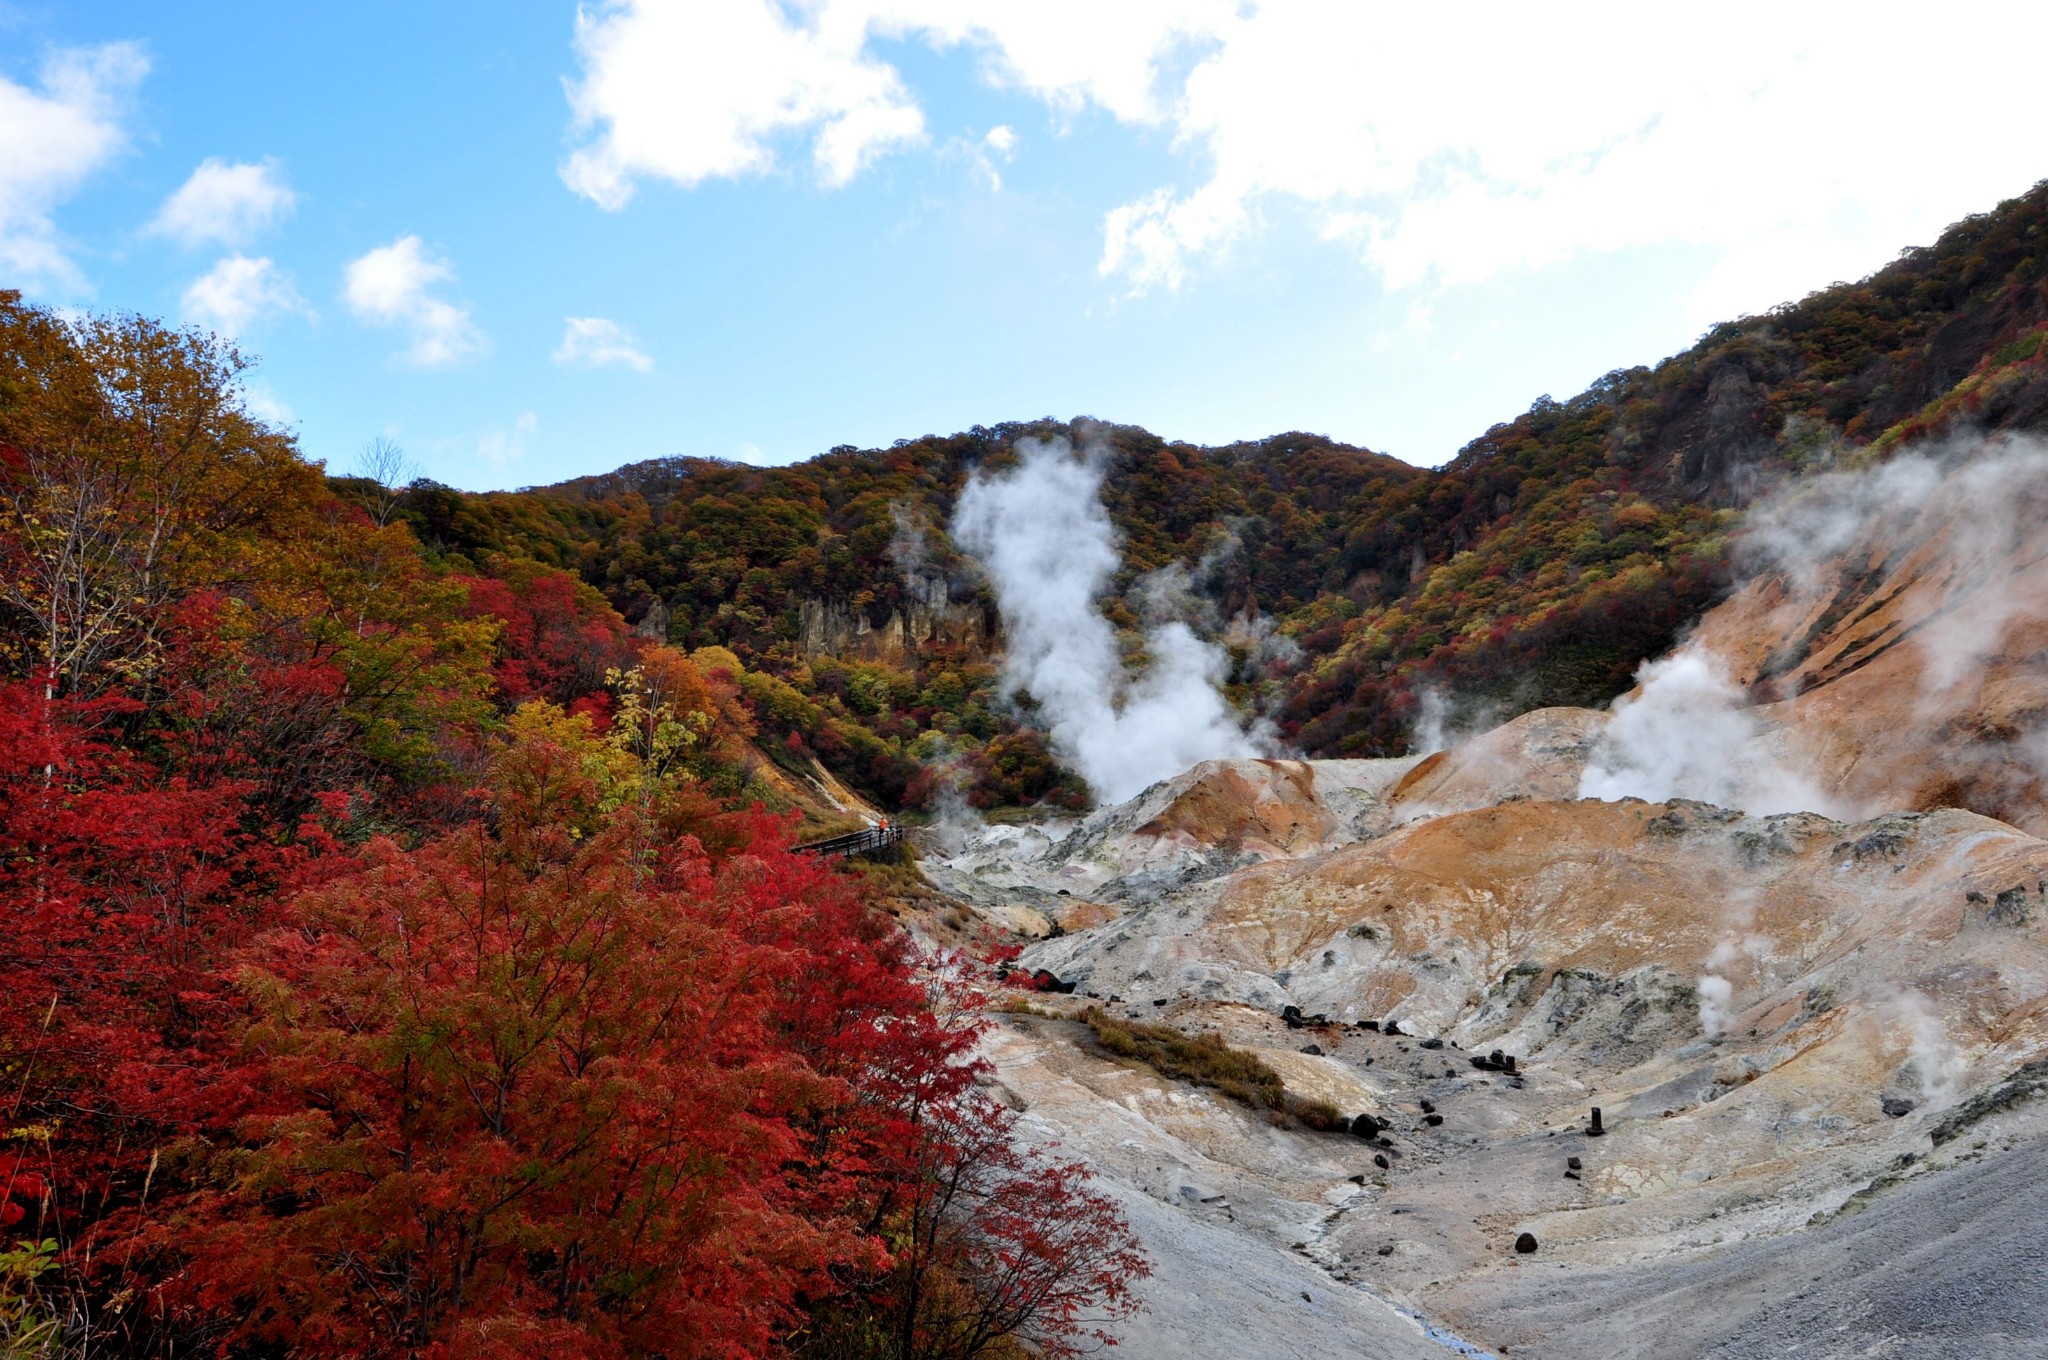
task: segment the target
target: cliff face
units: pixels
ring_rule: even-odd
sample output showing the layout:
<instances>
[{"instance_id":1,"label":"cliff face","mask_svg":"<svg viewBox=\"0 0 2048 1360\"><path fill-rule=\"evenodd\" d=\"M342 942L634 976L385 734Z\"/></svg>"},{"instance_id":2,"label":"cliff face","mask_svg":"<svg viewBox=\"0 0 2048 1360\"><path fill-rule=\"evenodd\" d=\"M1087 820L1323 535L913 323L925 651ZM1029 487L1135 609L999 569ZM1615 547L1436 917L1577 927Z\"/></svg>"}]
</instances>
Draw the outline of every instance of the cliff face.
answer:
<instances>
[{"instance_id":1,"label":"cliff face","mask_svg":"<svg viewBox=\"0 0 2048 1360\"><path fill-rule=\"evenodd\" d=\"M810 596L800 602L797 643L802 653L906 666L921 652L935 648L981 655L991 650L994 631L984 605L978 601L952 602L948 581L942 576L911 575L906 579L903 603L891 609L879 625L871 623L867 613L838 600Z\"/></svg>"}]
</instances>

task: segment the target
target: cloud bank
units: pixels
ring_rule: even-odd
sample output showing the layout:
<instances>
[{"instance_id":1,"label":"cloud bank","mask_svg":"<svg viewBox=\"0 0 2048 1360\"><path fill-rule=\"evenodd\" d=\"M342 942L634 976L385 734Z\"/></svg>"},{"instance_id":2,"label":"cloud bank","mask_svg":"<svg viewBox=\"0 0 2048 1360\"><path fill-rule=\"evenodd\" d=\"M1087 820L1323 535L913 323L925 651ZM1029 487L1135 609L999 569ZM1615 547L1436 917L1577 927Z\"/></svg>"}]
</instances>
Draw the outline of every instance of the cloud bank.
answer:
<instances>
[{"instance_id":1,"label":"cloud bank","mask_svg":"<svg viewBox=\"0 0 2048 1360\"><path fill-rule=\"evenodd\" d=\"M1282 212L1298 214L1394 286L1464 284L1589 253L1660 247L1705 248L1716 261L1693 304L1702 320L1764 308L1826 279L1860 275L1964 213L2025 189L2048 158L2048 123L2036 116L2032 63L2048 28L2040 7L2015 4L1968 24L1896 25L1844 5L1735 4L1704 24L1690 12L1605 3L1562 17L1543 8L1496 6L1469 22L1428 7L1360 4L1347 0L1135 0L1110 7L1071 0L826 0L795 7L757 0L703 7L663 0L616 0L581 11L575 40L581 75L567 86L579 144L561 168L569 187L608 208L622 207L643 180L683 184L767 173L806 151L820 183L842 186L884 156L929 143L924 105L883 44L970 54L984 85L1037 99L1057 131L1095 114L1162 138L1186 171L1105 211L1099 271L1129 292L1176 288ZM1997 136L1961 137L1929 108L1962 107ZM1897 165L1914 165L1912 192L1899 192ZM1912 99L1870 97L1886 87L1911 87Z\"/></svg>"}]
</instances>

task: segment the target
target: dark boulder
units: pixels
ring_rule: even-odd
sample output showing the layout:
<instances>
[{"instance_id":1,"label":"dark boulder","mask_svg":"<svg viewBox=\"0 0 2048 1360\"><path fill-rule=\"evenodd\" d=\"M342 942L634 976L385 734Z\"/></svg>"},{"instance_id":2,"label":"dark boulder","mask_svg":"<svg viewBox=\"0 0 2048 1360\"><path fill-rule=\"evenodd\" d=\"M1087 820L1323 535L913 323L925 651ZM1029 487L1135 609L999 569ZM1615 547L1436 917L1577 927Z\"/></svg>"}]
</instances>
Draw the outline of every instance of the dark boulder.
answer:
<instances>
[{"instance_id":1,"label":"dark boulder","mask_svg":"<svg viewBox=\"0 0 2048 1360\"><path fill-rule=\"evenodd\" d=\"M1075 992L1077 982L1064 982L1048 970L1040 968L1034 970L1031 976L1031 984L1035 990L1047 993L1070 994Z\"/></svg>"},{"instance_id":2,"label":"dark boulder","mask_svg":"<svg viewBox=\"0 0 2048 1360\"><path fill-rule=\"evenodd\" d=\"M1387 1157L1382 1153L1376 1153L1373 1159L1376 1166L1383 1170L1390 1169L1390 1163Z\"/></svg>"},{"instance_id":3,"label":"dark boulder","mask_svg":"<svg viewBox=\"0 0 2048 1360\"><path fill-rule=\"evenodd\" d=\"M1317 1044L1312 1043L1301 1046L1300 1052L1313 1056L1323 1056L1323 1051Z\"/></svg>"},{"instance_id":4,"label":"dark boulder","mask_svg":"<svg viewBox=\"0 0 2048 1360\"><path fill-rule=\"evenodd\" d=\"M1525 1231L1518 1235L1514 1244L1515 1251L1520 1254L1530 1254L1538 1251L1538 1242L1533 1234Z\"/></svg>"},{"instance_id":5,"label":"dark boulder","mask_svg":"<svg viewBox=\"0 0 2048 1360\"><path fill-rule=\"evenodd\" d=\"M1368 1113L1361 1113L1352 1121L1351 1132L1357 1136L1368 1140L1377 1138L1383 1126L1374 1116Z\"/></svg>"}]
</instances>

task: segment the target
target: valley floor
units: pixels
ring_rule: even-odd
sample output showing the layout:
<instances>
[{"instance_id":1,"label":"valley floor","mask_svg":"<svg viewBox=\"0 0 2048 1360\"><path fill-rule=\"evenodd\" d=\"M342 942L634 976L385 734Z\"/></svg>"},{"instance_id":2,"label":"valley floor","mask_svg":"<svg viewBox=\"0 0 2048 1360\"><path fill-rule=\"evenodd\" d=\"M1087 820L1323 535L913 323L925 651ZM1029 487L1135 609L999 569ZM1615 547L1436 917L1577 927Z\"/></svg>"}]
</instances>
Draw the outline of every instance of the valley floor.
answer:
<instances>
[{"instance_id":1,"label":"valley floor","mask_svg":"<svg viewBox=\"0 0 2048 1360\"><path fill-rule=\"evenodd\" d=\"M1808 1172L1809 1199L1736 1211L1695 1202L1670 1232L1548 1243L1526 1258L1510 1249L1519 1226L1577 1212L1600 1219L1613 1205L1555 1174L1567 1152L1626 1157L1626 1125L1597 1147L1574 1130L1528 1130L1571 1081L1533 1074L1524 1090L1482 1089L1431 1051L1370 1035L1350 1047L1382 1050L1370 1070L1413 1090L1429 1089L1449 1116L1441 1130L1396 1115L1391 1171L1373 1165L1375 1146L1347 1136L1281 1129L1225 1101L1088 1052L1085 1027L1059 1018L1016 1016L989 1040L1004 1089L1032 1136L1084 1157L1128 1213L1154 1263L1146 1314L1119 1329L1128 1360L1490 1356L1746 1360L1751 1357L2048 1357L2048 1115L2035 1106L2009 1112L1986 1137L1965 1136L1907 1166L1902 1183L1861 1193L1868 1159L1842 1158ZM1256 1045L1256 1019L1220 1016L1234 1040L1281 1061L1286 1050ZM1772 1225L1811 1214L1819 1223L1772 1233Z\"/></svg>"}]
</instances>

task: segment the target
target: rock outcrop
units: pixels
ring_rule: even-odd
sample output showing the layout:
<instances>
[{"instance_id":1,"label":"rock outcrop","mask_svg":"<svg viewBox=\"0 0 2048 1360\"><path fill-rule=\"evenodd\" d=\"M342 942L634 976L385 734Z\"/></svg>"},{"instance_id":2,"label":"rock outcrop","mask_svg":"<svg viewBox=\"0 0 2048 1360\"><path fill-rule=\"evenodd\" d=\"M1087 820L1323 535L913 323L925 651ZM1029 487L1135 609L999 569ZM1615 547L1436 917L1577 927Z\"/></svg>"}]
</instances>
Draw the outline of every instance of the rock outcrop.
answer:
<instances>
[{"instance_id":1,"label":"rock outcrop","mask_svg":"<svg viewBox=\"0 0 2048 1360\"><path fill-rule=\"evenodd\" d=\"M799 603L798 644L803 653L901 665L917 652L936 645L980 654L991 645L995 631L981 602L973 600L953 602L949 584L943 576L912 576L906 578L903 604L892 608L875 624L867 612L836 600L808 598Z\"/></svg>"}]
</instances>

